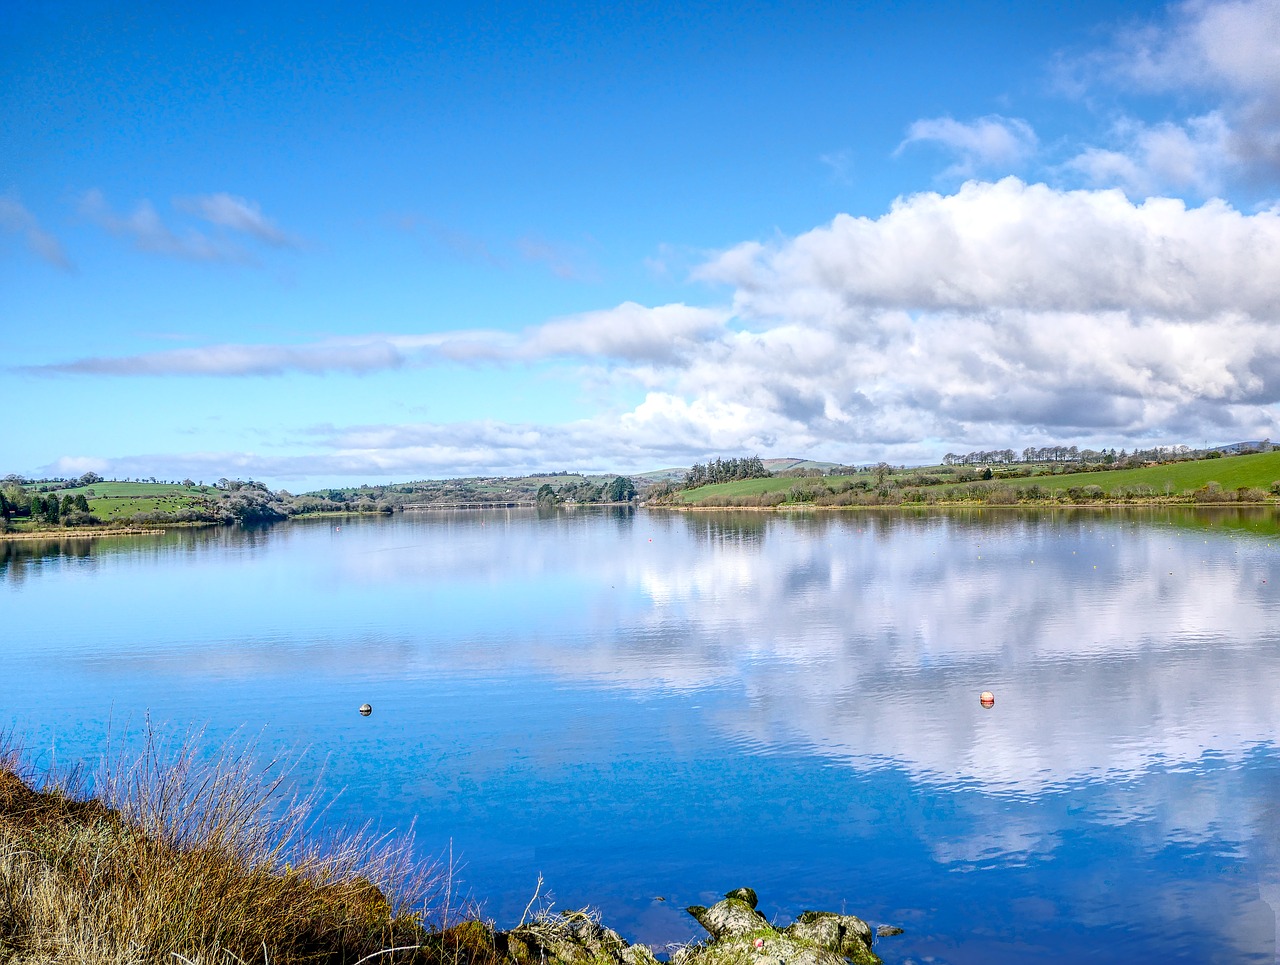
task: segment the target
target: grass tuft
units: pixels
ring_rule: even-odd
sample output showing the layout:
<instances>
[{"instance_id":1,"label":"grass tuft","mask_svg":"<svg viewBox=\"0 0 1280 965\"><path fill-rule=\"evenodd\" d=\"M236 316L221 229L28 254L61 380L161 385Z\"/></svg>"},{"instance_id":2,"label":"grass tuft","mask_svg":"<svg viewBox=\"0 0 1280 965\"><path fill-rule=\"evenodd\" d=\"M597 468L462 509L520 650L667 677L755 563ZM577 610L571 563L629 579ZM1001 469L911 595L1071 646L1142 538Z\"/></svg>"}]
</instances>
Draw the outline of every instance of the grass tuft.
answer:
<instances>
[{"instance_id":1,"label":"grass tuft","mask_svg":"<svg viewBox=\"0 0 1280 965\"><path fill-rule=\"evenodd\" d=\"M277 758L262 764L253 746L231 747L207 760L194 739L172 747L148 729L142 751L129 759L111 755L91 783L76 776L38 778L24 767L20 751L9 742L0 750L0 961L48 965L89 962L117 965L188 962L192 965L353 965L360 961L460 965L476 958L438 937L456 929L452 908L452 867L442 859L422 863L414 858L411 836L391 837L369 832L323 833L317 796L289 796L289 762Z\"/></svg>"}]
</instances>

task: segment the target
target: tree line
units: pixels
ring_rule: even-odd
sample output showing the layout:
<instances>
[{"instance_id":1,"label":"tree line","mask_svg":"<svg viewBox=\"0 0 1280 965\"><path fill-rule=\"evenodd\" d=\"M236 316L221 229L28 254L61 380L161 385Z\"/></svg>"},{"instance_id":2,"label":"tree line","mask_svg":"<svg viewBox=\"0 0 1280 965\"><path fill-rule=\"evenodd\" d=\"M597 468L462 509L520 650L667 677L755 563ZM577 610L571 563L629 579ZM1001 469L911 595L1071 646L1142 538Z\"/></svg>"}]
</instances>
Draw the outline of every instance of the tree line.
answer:
<instances>
[{"instance_id":1,"label":"tree line","mask_svg":"<svg viewBox=\"0 0 1280 965\"><path fill-rule=\"evenodd\" d=\"M86 497L82 494L64 495L60 501L55 493L47 496L36 493L27 493L23 490L7 487L0 491L0 516L6 524L17 518L29 518L52 524L79 525L94 522Z\"/></svg>"},{"instance_id":2,"label":"tree line","mask_svg":"<svg viewBox=\"0 0 1280 965\"><path fill-rule=\"evenodd\" d=\"M685 474L683 482L684 488L694 488L705 485L745 479L768 477L772 475L765 467L759 455L753 457L724 459L718 458L705 464L695 463Z\"/></svg>"},{"instance_id":3,"label":"tree line","mask_svg":"<svg viewBox=\"0 0 1280 965\"><path fill-rule=\"evenodd\" d=\"M1039 447L1026 447L1022 449L1020 460L1013 449L976 450L968 453L946 453L943 458L943 465L955 466L1011 464L1016 462L1031 463L1061 463L1065 462L1100 463L1120 465L1147 462L1156 462L1189 457L1193 451L1186 445L1160 446L1144 449L1135 449L1131 454L1123 449L1082 449L1075 445L1051 445Z\"/></svg>"},{"instance_id":4,"label":"tree line","mask_svg":"<svg viewBox=\"0 0 1280 965\"><path fill-rule=\"evenodd\" d=\"M536 494L536 502L541 507L547 507L566 502L585 503L612 502L628 502L637 495L637 490L632 479L616 475L610 482L602 484L594 484L585 479L574 484L565 484L557 489L548 483L541 484Z\"/></svg>"}]
</instances>

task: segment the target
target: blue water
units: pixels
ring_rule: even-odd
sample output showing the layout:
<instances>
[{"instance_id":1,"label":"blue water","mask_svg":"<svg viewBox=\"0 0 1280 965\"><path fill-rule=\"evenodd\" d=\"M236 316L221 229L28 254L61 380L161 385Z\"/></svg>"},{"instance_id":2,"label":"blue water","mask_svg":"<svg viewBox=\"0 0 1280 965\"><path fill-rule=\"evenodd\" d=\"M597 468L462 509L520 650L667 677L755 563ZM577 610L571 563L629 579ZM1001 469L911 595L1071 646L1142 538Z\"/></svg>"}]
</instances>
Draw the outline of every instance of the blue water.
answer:
<instances>
[{"instance_id":1,"label":"blue water","mask_svg":"<svg viewBox=\"0 0 1280 965\"><path fill-rule=\"evenodd\" d=\"M558 907L596 906L625 936L661 947L701 934L681 909L743 884L757 889L765 913L785 920L808 908L844 910L907 930L876 945L886 962L1274 962L1280 886L1280 548L1275 511L1216 513L668 514L602 510L552 514L492 511L290 523L263 530L191 530L155 537L0 546L0 666L7 726L41 765L97 761L107 738L137 730L147 715L174 731L201 724L210 742L248 733L268 748L306 749L299 775L340 791L330 820L415 828L420 848L460 856L462 884L501 925L518 920L541 874ZM988 711L976 699L987 688L998 698Z\"/></svg>"}]
</instances>

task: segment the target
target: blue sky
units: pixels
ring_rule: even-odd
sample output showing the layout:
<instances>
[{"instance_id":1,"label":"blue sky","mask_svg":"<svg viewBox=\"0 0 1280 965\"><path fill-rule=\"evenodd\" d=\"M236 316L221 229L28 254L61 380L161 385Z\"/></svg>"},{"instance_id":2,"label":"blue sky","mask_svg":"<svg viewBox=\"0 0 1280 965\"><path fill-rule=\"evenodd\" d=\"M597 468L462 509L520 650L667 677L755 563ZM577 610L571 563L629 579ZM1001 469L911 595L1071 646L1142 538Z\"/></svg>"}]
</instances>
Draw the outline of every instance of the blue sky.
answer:
<instances>
[{"instance_id":1,"label":"blue sky","mask_svg":"<svg viewBox=\"0 0 1280 965\"><path fill-rule=\"evenodd\" d=\"M0 470L36 474L257 478L289 488L541 469L646 470L722 455L802 456L845 462L928 462L950 451L1055 443L1127 446L1280 437L1280 1L1210 3L666 4L612 10L593 4L468 5L232 4L176 12L161 4L50 3L0 12L0 401L7 413Z\"/></svg>"}]
</instances>

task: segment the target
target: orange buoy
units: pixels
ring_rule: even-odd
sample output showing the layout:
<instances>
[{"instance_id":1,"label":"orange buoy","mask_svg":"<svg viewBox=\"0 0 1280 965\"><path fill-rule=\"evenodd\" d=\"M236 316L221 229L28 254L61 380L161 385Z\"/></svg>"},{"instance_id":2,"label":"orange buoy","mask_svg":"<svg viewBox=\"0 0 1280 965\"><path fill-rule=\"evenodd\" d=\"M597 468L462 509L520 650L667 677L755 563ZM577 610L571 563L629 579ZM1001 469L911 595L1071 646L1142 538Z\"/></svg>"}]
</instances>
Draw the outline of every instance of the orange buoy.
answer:
<instances>
[{"instance_id":1,"label":"orange buoy","mask_svg":"<svg viewBox=\"0 0 1280 965\"><path fill-rule=\"evenodd\" d=\"M989 691L983 691L980 695L980 703L985 708L989 708L993 706L995 701L994 694Z\"/></svg>"}]
</instances>

